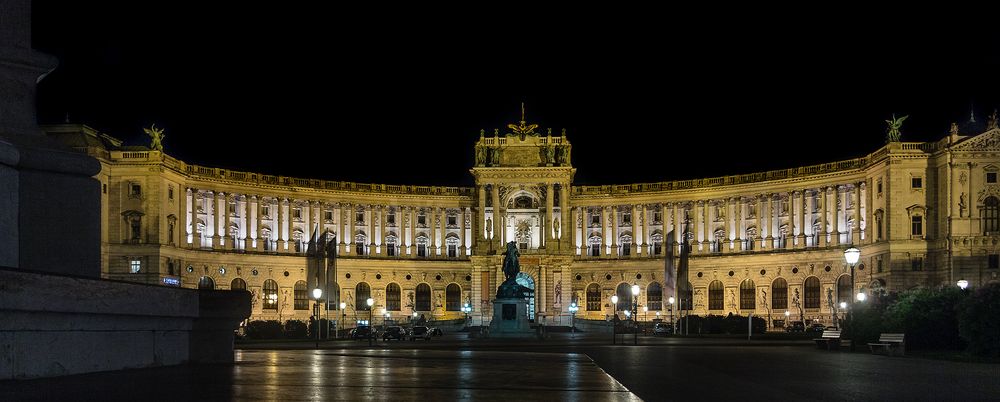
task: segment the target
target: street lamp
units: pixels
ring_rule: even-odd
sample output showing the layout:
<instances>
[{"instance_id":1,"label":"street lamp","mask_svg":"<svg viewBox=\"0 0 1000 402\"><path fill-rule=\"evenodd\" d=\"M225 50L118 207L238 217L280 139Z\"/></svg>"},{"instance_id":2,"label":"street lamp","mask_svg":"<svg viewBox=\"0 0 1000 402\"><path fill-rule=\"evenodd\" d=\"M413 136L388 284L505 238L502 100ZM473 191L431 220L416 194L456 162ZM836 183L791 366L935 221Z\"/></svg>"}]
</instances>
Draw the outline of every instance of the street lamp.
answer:
<instances>
[{"instance_id":1,"label":"street lamp","mask_svg":"<svg viewBox=\"0 0 1000 402\"><path fill-rule=\"evenodd\" d=\"M857 248L852 246L844 251L844 256L846 263L850 265L851 273L851 291L854 292L856 288L855 279L855 267L860 258L860 250ZM851 321L853 314L853 306L847 313L848 315L848 321ZM859 301L863 301L864 297L860 291L857 297Z\"/></svg>"},{"instance_id":2,"label":"street lamp","mask_svg":"<svg viewBox=\"0 0 1000 402\"><path fill-rule=\"evenodd\" d=\"M634 345L637 345L638 326L636 322L637 310L638 297L640 292L640 288L637 284L633 284L631 289L633 296L633 301L632 305L633 313L632 324L633 322L634 340Z\"/></svg>"},{"instance_id":3,"label":"street lamp","mask_svg":"<svg viewBox=\"0 0 1000 402\"><path fill-rule=\"evenodd\" d=\"M617 309L617 303L619 299L617 295L611 295L611 301L613 308L612 307L613 315L612 320L613 346L616 342L616 331Z\"/></svg>"},{"instance_id":4,"label":"street lamp","mask_svg":"<svg viewBox=\"0 0 1000 402\"><path fill-rule=\"evenodd\" d=\"M839 303L839 306L842 311L846 311L845 312L846 315L847 302L843 301ZM839 328L840 328L840 324L838 321L837 326Z\"/></svg>"},{"instance_id":5,"label":"street lamp","mask_svg":"<svg viewBox=\"0 0 1000 402\"><path fill-rule=\"evenodd\" d=\"M471 313L472 309L471 305L469 303L465 303L461 309L465 314L465 326L467 330L469 326L469 314Z\"/></svg>"},{"instance_id":6,"label":"street lamp","mask_svg":"<svg viewBox=\"0 0 1000 402\"><path fill-rule=\"evenodd\" d=\"M342 318L340 324L342 326L344 325L344 321L346 318L346 306L347 306L345 302L340 302L339 307L342 313ZM338 337L339 337L339 332L337 333Z\"/></svg>"},{"instance_id":7,"label":"street lamp","mask_svg":"<svg viewBox=\"0 0 1000 402\"><path fill-rule=\"evenodd\" d=\"M368 307L369 315L369 320L368 324L369 330L369 346L373 346L373 342L374 334L373 328L371 320L372 320L372 307L374 304L374 300L371 298L369 298L365 301Z\"/></svg>"},{"instance_id":8,"label":"street lamp","mask_svg":"<svg viewBox=\"0 0 1000 402\"><path fill-rule=\"evenodd\" d=\"M967 288L969 284L970 283L966 280L962 279L962 280L957 281L957 286L962 290L968 289Z\"/></svg>"},{"instance_id":9,"label":"street lamp","mask_svg":"<svg viewBox=\"0 0 1000 402\"><path fill-rule=\"evenodd\" d=\"M322 289L318 288L313 289L312 294L315 301L315 314L316 318L314 322L315 323L316 337L316 347L318 350L318 345L320 336L320 332L319 330L320 326L319 305L319 300L322 295Z\"/></svg>"},{"instance_id":10,"label":"street lamp","mask_svg":"<svg viewBox=\"0 0 1000 402\"><path fill-rule=\"evenodd\" d=\"M570 310L572 316L571 319L571 338L575 340L575 315L578 310L578 307L576 302L572 302L570 306L569 307L569 312Z\"/></svg>"},{"instance_id":11,"label":"street lamp","mask_svg":"<svg viewBox=\"0 0 1000 402\"><path fill-rule=\"evenodd\" d=\"M673 306L675 302L675 298L671 295L668 299L669 306L670 310L670 321L671 335L672 335L676 332L674 327L673 316Z\"/></svg>"},{"instance_id":12,"label":"street lamp","mask_svg":"<svg viewBox=\"0 0 1000 402\"><path fill-rule=\"evenodd\" d=\"M787 309L784 313L785 317L786 317L785 321L785 325L786 331L790 328L790 313Z\"/></svg>"},{"instance_id":13,"label":"street lamp","mask_svg":"<svg viewBox=\"0 0 1000 402\"><path fill-rule=\"evenodd\" d=\"M648 310L648 306L644 305L643 307L643 311L644 315L643 316L645 322L647 319L646 314L647 316Z\"/></svg>"}]
</instances>

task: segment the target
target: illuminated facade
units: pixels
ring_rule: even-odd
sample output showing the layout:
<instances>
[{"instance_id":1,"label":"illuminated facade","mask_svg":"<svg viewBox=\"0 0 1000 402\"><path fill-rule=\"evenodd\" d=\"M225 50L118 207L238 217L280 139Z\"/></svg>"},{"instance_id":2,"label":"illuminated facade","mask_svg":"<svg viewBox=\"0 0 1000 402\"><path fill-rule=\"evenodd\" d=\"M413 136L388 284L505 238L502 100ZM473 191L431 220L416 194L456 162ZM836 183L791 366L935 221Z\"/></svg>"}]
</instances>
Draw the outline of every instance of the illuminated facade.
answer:
<instances>
[{"instance_id":1,"label":"illuminated facade","mask_svg":"<svg viewBox=\"0 0 1000 402\"><path fill-rule=\"evenodd\" d=\"M1000 233L1000 133L993 118L986 129L951 134L935 143L892 142L861 158L812 166L724 177L626 185L574 186L570 144L564 132L540 134L524 121L481 136L475 146L474 187L433 187L368 184L285 177L190 165L159 151L123 146L117 140L80 125L48 126L46 131L102 162L102 265L105 278L185 287L244 288L254 293L253 319L309 319L312 304L307 291L317 284L305 257L314 229L327 238L337 236L337 278L348 321L367 318L363 300L373 297L377 314L384 309L396 320L416 313L439 319L462 318L461 304L473 304L473 323L492 317L490 301L503 278L500 257L493 252L512 240L522 249L521 266L525 282L534 287L534 311L544 323L567 326L571 301L581 306L576 318L604 319L611 313L610 296L636 283L643 289L638 303L648 309L645 320L669 309L663 289L663 253L686 235L693 247L690 263L691 294L678 297L692 300L693 314L753 314L782 320L787 309L793 318L831 322L838 302L854 293L842 252L852 243L862 249L854 286L861 291L897 291L919 286L934 287L966 279L974 286L997 279ZM631 302L623 296L619 311Z\"/></svg>"}]
</instances>

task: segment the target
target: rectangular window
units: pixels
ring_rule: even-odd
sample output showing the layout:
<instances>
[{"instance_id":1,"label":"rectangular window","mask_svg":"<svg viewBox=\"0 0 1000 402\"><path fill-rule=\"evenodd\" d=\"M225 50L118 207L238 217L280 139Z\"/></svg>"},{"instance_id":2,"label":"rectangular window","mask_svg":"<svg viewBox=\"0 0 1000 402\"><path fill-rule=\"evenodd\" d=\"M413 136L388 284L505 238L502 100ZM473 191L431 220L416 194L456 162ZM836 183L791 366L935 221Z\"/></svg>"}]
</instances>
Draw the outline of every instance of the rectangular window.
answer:
<instances>
[{"instance_id":1,"label":"rectangular window","mask_svg":"<svg viewBox=\"0 0 1000 402\"><path fill-rule=\"evenodd\" d=\"M457 246L453 244L447 245L448 249L448 257L452 258L456 258L457 256Z\"/></svg>"},{"instance_id":2,"label":"rectangular window","mask_svg":"<svg viewBox=\"0 0 1000 402\"><path fill-rule=\"evenodd\" d=\"M911 180L911 188L918 189L918 188L922 188L922 178L920 177L913 177Z\"/></svg>"},{"instance_id":3,"label":"rectangular window","mask_svg":"<svg viewBox=\"0 0 1000 402\"><path fill-rule=\"evenodd\" d=\"M264 206L262 210L263 217L264 216L270 216L270 207L268 206Z\"/></svg>"},{"instance_id":4,"label":"rectangular window","mask_svg":"<svg viewBox=\"0 0 1000 402\"><path fill-rule=\"evenodd\" d=\"M356 222L359 223L363 223L365 220L364 212L356 212Z\"/></svg>"},{"instance_id":5,"label":"rectangular window","mask_svg":"<svg viewBox=\"0 0 1000 402\"><path fill-rule=\"evenodd\" d=\"M882 194L883 190L882 179L879 179L877 182L877 192L878 194Z\"/></svg>"},{"instance_id":6,"label":"rectangular window","mask_svg":"<svg viewBox=\"0 0 1000 402\"><path fill-rule=\"evenodd\" d=\"M365 245L362 243L356 243L356 254L360 256L365 255Z\"/></svg>"},{"instance_id":7,"label":"rectangular window","mask_svg":"<svg viewBox=\"0 0 1000 402\"><path fill-rule=\"evenodd\" d=\"M418 225L426 225L426 215L420 214L419 216L418 214L417 221Z\"/></svg>"},{"instance_id":8,"label":"rectangular window","mask_svg":"<svg viewBox=\"0 0 1000 402\"><path fill-rule=\"evenodd\" d=\"M103 194L107 194L107 184L105 183L106 184L102 184L102 192Z\"/></svg>"},{"instance_id":9,"label":"rectangular window","mask_svg":"<svg viewBox=\"0 0 1000 402\"><path fill-rule=\"evenodd\" d=\"M391 212L387 214L387 223L391 225L393 225L396 223L395 216L395 212Z\"/></svg>"},{"instance_id":10,"label":"rectangular window","mask_svg":"<svg viewBox=\"0 0 1000 402\"><path fill-rule=\"evenodd\" d=\"M417 256L420 257L426 257L427 255L427 250L425 245L421 244L420 243L417 247Z\"/></svg>"},{"instance_id":11,"label":"rectangular window","mask_svg":"<svg viewBox=\"0 0 1000 402\"><path fill-rule=\"evenodd\" d=\"M996 269L1000 268L1000 254L991 254L989 255L988 256L988 268L991 269Z\"/></svg>"},{"instance_id":12,"label":"rectangular window","mask_svg":"<svg viewBox=\"0 0 1000 402\"><path fill-rule=\"evenodd\" d=\"M627 213L627 212L622 214L622 224L625 225L630 225L631 223L631 213Z\"/></svg>"},{"instance_id":13,"label":"rectangular window","mask_svg":"<svg viewBox=\"0 0 1000 402\"><path fill-rule=\"evenodd\" d=\"M660 242L654 242L653 245L653 251L654 255L661 255L662 251L662 243Z\"/></svg>"},{"instance_id":14,"label":"rectangular window","mask_svg":"<svg viewBox=\"0 0 1000 402\"><path fill-rule=\"evenodd\" d=\"M997 183L997 173L995 172L987 172L986 175L986 182L989 183Z\"/></svg>"},{"instance_id":15,"label":"rectangular window","mask_svg":"<svg viewBox=\"0 0 1000 402\"><path fill-rule=\"evenodd\" d=\"M333 211L325 211L324 214L324 219L327 221L332 221L333 219Z\"/></svg>"},{"instance_id":16,"label":"rectangular window","mask_svg":"<svg viewBox=\"0 0 1000 402\"><path fill-rule=\"evenodd\" d=\"M911 231L911 235L916 236L922 236L922 216L913 216L912 218Z\"/></svg>"},{"instance_id":17,"label":"rectangular window","mask_svg":"<svg viewBox=\"0 0 1000 402\"><path fill-rule=\"evenodd\" d=\"M876 272L878 273L882 273L883 271L883 261L881 257L879 257L876 261Z\"/></svg>"},{"instance_id":18,"label":"rectangular window","mask_svg":"<svg viewBox=\"0 0 1000 402\"><path fill-rule=\"evenodd\" d=\"M129 189L129 196L132 197L141 197L142 193L141 189L141 185L132 183L134 184L130 184Z\"/></svg>"},{"instance_id":19,"label":"rectangular window","mask_svg":"<svg viewBox=\"0 0 1000 402\"><path fill-rule=\"evenodd\" d=\"M141 270L141 260L137 259L134 259L130 260L130 272L133 273L139 273Z\"/></svg>"},{"instance_id":20,"label":"rectangular window","mask_svg":"<svg viewBox=\"0 0 1000 402\"><path fill-rule=\"evenodd\" d=\"M174 198L174 190L172 186L168 188L168 196L169 200L173 200Z\"/></svg>"},{"instance_id":21,"label":"rectangular window","mask_svg":"<svg viewBox=\"0 0 1000 402\"><path fill-rule=\"evenodd\" d=\"M387 256L395 256L395 246L393 243L389 243L388 245L387 243L386 250Z\"/></svg>"},{"instance_id":22,"label":"rectangular window","mask_svg":"<svg viewBox=\"0 0 1000 402\"><path fill-rule=\"evenodd\" d=\"M596 214L592 214L591 217L591 224L594 225L600 225L600 216Z\"/></svg>"},{"instance_id":23,"label":"rectangular window","mask_svg":"<svg viewBox=\"0 0 1000 402\"><path fill-rule=\"evenodd\" d=\"M653 221L656 222L662 222L662 212L661 212L658 211L653 213Z\"/></svg>"},{"instance_id":24,"label":"rectangular window","mask_svg":"<svg viewBox=\"0 0 1000 402\"><path fill-rule=\"evenodd\" d=\"M457 224L457 217L455 216L448 216L447 219L447 225L450 226L456 226Z\"/></svg>"},{"instance_id":25,"label":"rectangular window","mask_svg":"<svg viewBox=\"0 0 1000 402\"><path fill-rule=\"evenodd\" d=\"M293 218L296 219L301 219L302 217L302 209L300 208L294 208L293 211Z\"/></svg>"},{"instance_id":26,"label":"rectangular window","mask_svg":"<svg viewBox=\"0 0 1000 402\"><path fill-rule=\"evenodd\" d=\"M913 271L921 271L923 268L923 258L921 257L916 257L911 260L911 267Z\"/></svg>"}]
</instances>

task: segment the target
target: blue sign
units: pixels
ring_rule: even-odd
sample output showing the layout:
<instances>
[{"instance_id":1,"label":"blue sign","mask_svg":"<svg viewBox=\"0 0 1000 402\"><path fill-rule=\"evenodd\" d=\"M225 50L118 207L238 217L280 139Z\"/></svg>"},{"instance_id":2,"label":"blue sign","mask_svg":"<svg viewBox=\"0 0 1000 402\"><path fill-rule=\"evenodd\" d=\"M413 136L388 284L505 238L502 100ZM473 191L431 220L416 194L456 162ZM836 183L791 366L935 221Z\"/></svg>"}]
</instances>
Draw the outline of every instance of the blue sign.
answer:
<instances>
[{"instance_id":1,"label":"blue sign","mask_svg":"<svg viewBox=\"0 0 1000 402\"><path fill-rule=\"evenodd\" d=\"M164 277L162 280L164 284L172 286L180 286L180 281L178 278Z\"/></svg>"}]
</instances>

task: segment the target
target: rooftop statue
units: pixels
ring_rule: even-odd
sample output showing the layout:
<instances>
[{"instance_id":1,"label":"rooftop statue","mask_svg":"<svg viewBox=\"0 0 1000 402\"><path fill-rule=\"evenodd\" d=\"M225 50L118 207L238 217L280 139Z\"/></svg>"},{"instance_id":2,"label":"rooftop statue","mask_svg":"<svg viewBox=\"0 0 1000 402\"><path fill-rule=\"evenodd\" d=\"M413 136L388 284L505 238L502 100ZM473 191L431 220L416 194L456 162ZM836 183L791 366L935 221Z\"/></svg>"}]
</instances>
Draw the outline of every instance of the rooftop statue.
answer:
<instances>
[{"instance_id":1,"label":"rooftop statue","mask_svg":"<svg viewBox=\"0 0 1000 402\"><path fill-rule=\"evenodd\" d=\"M885 120L888 125L887 142L895 142L900 141L901 134L900 129L902 124L908 117L909 115L898 118L893 114L892 120Z\"/></svg>"},{"instance_id":2,"label":"rooftop statue","mask_svg":"<svg viewBox=\"0 0 1000 402\"><path fill-rule=\"evenodd\" d=\"M165 139L164 129L156 129L154 124L149 128L144 130L145 133L151 137L150 149L163 152L163 148L162 141L164 137Z\"/></svg>"}]
</instances>

